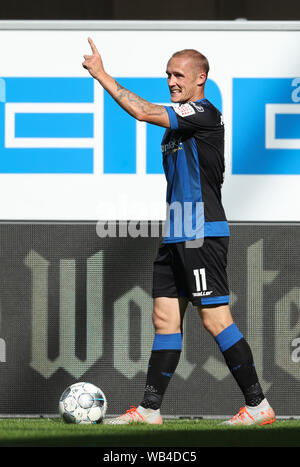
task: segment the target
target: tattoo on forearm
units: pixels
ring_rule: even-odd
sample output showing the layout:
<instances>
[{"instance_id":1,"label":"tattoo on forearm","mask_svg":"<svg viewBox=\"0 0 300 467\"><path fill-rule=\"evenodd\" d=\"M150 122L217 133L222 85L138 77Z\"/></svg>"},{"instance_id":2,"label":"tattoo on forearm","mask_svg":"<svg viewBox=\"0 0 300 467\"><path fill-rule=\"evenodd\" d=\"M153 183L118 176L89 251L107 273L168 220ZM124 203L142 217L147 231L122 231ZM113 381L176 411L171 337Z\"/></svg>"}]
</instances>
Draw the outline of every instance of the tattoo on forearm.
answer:
<instances>
[{"instance_id":1,"label":"tattoo on forearm","mask_svg":"<svg viewBox=\"0 0 300 467\"><path fill-rule=\"evenodd\" d=\"M150 103L132 92L123 87L121 84L116 81L115 81L117 88L118 95L117 100L117 101L121 101L122 99L127 98L128 102L132 104L134 104L145 112L146 114L151 115L160 115L166 112L165 108L162 106Z\"/></svg>"},{"instance_id":2,"label":"tattoo on forearm","mask_svg":"<svg viewBox=\"0 0 300 467\"><path fill-rule=\"evenodd\" d=\"M117 86L118 96L121 99L125 97L128 92L121 84L116 81L115 82Z\"/></svg>"}]
</instances>

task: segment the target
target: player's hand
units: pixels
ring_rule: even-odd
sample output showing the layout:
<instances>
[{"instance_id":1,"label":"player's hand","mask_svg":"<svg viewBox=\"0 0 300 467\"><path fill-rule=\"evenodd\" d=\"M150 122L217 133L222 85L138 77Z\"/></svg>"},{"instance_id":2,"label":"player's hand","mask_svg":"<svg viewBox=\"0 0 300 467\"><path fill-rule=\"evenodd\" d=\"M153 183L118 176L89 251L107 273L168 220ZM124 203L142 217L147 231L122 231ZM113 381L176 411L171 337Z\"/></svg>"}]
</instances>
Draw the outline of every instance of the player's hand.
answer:
<instances>
[{"instance_id":1,"label":"player's hand","mask_svg":"<svg viewBox=\"0 0 300 467\"><path fill-rule=\"evenodd\" d=\"M92 55L84 55L84 57L85 61L82 63L83 67L87 69L91 75L93 77L97 79L104 71L103 63L100 54L97 49L91 38L88 38L88 41L91 47L92 53Z\"/></svg>"}]
</instances>

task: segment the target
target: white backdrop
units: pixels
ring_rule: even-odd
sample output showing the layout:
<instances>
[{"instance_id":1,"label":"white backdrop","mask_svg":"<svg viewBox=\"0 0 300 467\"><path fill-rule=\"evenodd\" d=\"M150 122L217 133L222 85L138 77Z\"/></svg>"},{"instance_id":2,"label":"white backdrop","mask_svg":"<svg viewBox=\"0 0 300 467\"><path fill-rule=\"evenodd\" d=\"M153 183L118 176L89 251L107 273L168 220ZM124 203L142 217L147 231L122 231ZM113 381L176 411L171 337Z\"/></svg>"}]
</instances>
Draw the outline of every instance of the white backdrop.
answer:
<instances>
[{"instance_id":1,"label":"white backdrop","mask_svg":"<svg viewBox=\"0 0 300 467\"><path fill-rule=\"evenodd\" d=\"M232 221L300 221L300 210L298 206L300 177L297 173L281 174L243 174L233 173L232 157L233 91L233 78L288 78L291 82L300 76L299 59L300 27L296 30L195 30L110 30L90 29L82 25L75 30L34 30L0 30L0 82L0 104L7 106L5 91L6 78L43 77L69 77L88 78L88 72L82 68L83 55L89 52L88 36L92 37L102 56L106 70L115 77L147 77L164 78L166 64L172 52L185 48L196 48L208 57L211 69L209 77L219 88L222 98L222 107L226 131L226 172L223 190L223 200L228 219ZM140 140L141 149L137 151L137 174L103 174L103 93L98 83L95 83L94 102L89 104L89 109L94 115L94 135L89 144L94 148L94 163L93 172L84 174L58 173L0 173L0 218L8 220L50 220L165 219L165 179L163 174L145 174L145 148ZM290 101L297 108L297 86L290 85L296 99ZM257 98L255 88L251 87L248 91L253 102ZM295 129L296 151L300 153L299 137ZM1 130L1 146L5 145L3 128ZM255 140L255 134L251 134L249 140ZM247 115L248 109L244 106L243 111ZM53 147L53 141L48 144Z\"/></svg>"}]
</instances>

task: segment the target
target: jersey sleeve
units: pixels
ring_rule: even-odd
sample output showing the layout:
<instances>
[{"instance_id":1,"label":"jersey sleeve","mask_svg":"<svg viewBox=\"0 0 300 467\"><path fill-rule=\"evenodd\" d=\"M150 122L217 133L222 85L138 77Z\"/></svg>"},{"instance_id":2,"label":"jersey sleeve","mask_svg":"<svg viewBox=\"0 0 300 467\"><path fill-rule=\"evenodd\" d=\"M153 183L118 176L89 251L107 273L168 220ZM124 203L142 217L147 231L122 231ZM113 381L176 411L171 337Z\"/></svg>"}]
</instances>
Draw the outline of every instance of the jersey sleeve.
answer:
<instances>
[{"instance_id":1,"label":"jersey sleeve","mask_svg":"<svg viewBox=\"0 0 300 467\"><path fill-rule=\"evenodd\" d=\"M170 126L171 130L185 130L196 131L201 128L205 128L217 125L221 120L221 114L216 115L216 112L212 112L209 106L198 104L190 103L186 103L177 107L169 106L165 106L169 116Z\"/></svg>"}]
</instances>

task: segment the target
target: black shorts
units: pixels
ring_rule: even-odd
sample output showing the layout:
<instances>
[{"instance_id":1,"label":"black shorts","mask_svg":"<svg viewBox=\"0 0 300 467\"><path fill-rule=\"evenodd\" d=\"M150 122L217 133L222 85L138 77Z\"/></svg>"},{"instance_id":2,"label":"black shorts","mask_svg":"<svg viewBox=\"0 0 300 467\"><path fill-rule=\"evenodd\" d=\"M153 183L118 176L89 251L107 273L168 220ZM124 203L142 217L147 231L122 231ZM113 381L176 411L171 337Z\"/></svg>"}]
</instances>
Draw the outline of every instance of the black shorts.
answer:
<instances>
[{"instance_id":1,"label":"black shorts","mask_svg":"<svg viewBox=\"0 0 300 467\"><path fill-rule=\"evenodd\" d=\"M227 262L227 256L229 241L229 237L205 237L204 241L202 246L195 248L188 248L185 242L162 244L159 249L157 256L154 262L153 273L153 287L152 294L153 298L162 297L185 297L189 299L194 306L199 306L225 304L229 303L229 290L226 270Z\"/></svg>"}]
</instances>

